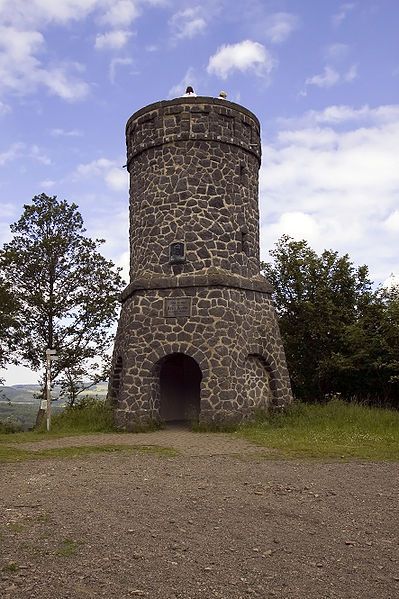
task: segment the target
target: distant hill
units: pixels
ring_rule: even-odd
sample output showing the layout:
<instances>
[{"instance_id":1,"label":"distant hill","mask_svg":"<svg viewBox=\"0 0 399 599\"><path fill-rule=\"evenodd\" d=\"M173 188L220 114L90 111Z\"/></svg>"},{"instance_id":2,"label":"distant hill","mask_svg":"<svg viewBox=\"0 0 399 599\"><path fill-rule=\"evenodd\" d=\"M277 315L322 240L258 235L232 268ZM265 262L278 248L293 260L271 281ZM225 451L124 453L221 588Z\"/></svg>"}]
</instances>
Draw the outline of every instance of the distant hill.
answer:
<instances>
[{"instance_id":1,"label":"distant hill","mask_svg":"<svg viewBox=\"0 0 399 599\"><path fill-rule=\"evenodd\" d=\"M22 385L4 386L0 385L0 422L10 419L20 423L25 431L34 426L39 405L39 398L34 396L40 392L40 385L31 384L29 385ZM107 391L107 381L96 385L84 392L83 395L94 397L101 399L105 398ZM54 413L63 409L66 404L62 401L57 401L53 406ZM57 398L60 390L59 387L55 387L52 393L53 397Z\"/></svg>"},{"instance_id":2,"label":"distant hill","mask_svg":"<svg viewBox=\"0 0 399 599\"><path fill-rule=\"evenodd\" d=\"M30 384L28 385L22 385L4 386L0 385L0 402L8 402L24 404L38 404L39 400L35 395L39 393L40 389L40 385ZM107 391L108 382L103 382L92 387L83 393L83 395L97 396L100 398L105 398ZM56 386L52 392L53 398L58 398L60 390L60 388Z\"/></svg>"},{"instance_id":3,"label":"distant hill","mask_svg":"<svg viewBox=\"0 0 399 599\"><path fill-rule=\"evenodd\" d=\"M38 399L34 397L34 394L39 392L41 386L37 385L16 385L12 386L0 386L0 402L9 401L13 403L22 403L27 404L38 403Z\"/></svg>"}]
</instances>

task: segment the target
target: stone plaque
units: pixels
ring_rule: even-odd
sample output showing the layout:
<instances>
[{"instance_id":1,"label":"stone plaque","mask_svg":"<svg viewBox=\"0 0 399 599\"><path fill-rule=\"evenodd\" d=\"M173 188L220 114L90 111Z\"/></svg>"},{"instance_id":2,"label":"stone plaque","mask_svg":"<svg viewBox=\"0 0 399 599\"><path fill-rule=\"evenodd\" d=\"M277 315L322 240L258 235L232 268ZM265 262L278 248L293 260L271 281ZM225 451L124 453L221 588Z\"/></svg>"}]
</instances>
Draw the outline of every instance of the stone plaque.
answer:
<instances>
[{"instance_id":1,"label":"stone plaque","mask_svg":"<svg viewBox=\"0 0 399 599\"><path fill-rule=\"evenodd\" d=\"M177 298L165 298L164 307L164 316L168 318L188 317L191 316L191 298L187 297L179 297Z\"/></svg>"}]
</instances>

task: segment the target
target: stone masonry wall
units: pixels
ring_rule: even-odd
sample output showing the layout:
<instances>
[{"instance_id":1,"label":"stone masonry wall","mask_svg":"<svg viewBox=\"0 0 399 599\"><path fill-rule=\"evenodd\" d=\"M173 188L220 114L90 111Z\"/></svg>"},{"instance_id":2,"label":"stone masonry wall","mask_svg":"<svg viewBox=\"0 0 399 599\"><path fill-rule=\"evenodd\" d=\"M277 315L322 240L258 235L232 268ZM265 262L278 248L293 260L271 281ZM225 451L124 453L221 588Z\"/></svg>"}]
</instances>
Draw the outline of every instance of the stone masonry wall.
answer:
<instances>
[{"instance_id":1,"label":"stone masonry wall","mask_svg":"<svg viewBox=\"0 0 399 599\"><path fill-rule=\"evenodd\" d=\"M199 97L160 102L143 108L131 117L126 125L127 165L130 177L130 282L122 295L123 304L115 344L109 394L114 406L116 423L123 428L134 428L137 424L160 420L160 374L165 358L182 353L195 360L201 372L199 421L204 422L238 421L251 416L256 409L287 405L292 399L284 352L271 299L271 286L260 273L259 248L258 177L261 154L259 121L250 111L236 104L212 98Z\"/></svg>"},{"instance_id":2,"label":"stone masonry wall","mask_svg":"<svg viewBox=\"0 0 399 599\"><path fill-rule=\"evenodd\" d=\"M247 277L259 274L258 177L260 158L259 123L247 110L227 108L227 103L203 98L196 98L185 102L175 101L156 104L132 117L127 124L128 168L131 176L130 203L131 278L152 274L172 275L215 267L225 269ZM169 264L169 246L176 241L186 242L186 263L177 267Z\"/></svg>"},{"instance_id":3,"label":"stone masonry wall","mask_svg":"<svg viewBox=\"0 0 399 599\"><path fill-rule=\"evenodd\" d=\"M254 409L285 405L291 398L289 380L279 331L270 297L263 293L225 287L193 288L179 289L147 290L132 295L124 305L119 325L115 347L115 360L120 359L123 364L123 373L117 398L116 414L118 425L129 428L135 422L159 421L159 392L156 387L158 373L157 364L164 356L175 353L183 353L195 359L202 371L200 421L209 422L237 421L249 416ZM165 318L164 313L165 298L191 298L191 316L186 318ZM270 379L270 392L265 395L256 392L256 386L263 390Z\"/></svg>"}]
</instances>

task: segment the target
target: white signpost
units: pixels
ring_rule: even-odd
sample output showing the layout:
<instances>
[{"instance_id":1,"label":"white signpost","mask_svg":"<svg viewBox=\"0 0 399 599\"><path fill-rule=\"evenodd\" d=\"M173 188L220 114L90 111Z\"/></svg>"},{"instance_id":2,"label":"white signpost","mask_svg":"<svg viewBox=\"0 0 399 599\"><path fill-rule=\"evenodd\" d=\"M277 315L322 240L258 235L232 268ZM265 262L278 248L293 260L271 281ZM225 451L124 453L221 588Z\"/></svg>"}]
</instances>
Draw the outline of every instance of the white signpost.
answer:
<instances>
[{"instance_id":1,"label":"white signpost","mask_svg":"<svg viewBox=\"0 0 399 599\"><path fill-rule=\"evenodd\" d=\"M51 362L58 359L56 354L56 350L52 349L46 349L46 415L47 431L50 431L51 423Z\"/></svg>"}]
</instances>

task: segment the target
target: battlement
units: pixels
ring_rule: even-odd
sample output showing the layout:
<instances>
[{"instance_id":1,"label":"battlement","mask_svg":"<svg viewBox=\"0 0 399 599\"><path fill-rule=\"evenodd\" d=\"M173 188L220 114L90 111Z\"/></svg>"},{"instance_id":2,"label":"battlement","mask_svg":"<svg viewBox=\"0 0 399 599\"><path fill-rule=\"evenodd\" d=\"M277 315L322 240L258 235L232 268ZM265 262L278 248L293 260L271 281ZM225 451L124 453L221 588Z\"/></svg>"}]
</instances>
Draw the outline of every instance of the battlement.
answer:
<instances>
[{"instance_id":1,"label":"battlement","mask_svg":"<svg viewBox=\"0 0 399 599\"><path fill-rule=\"evenodd\" d=\"M138 155L144 151L168 143L175 143L187 141L213 141L239 147L253 155L261 162L260 124L256 116L247 109L237 104L224 100L208 97L183 97L167 101L157 102L139 110L130 117L126 126L127 152L127 164L130 171L130 162Z\"/></svg>"}]
</instances>

